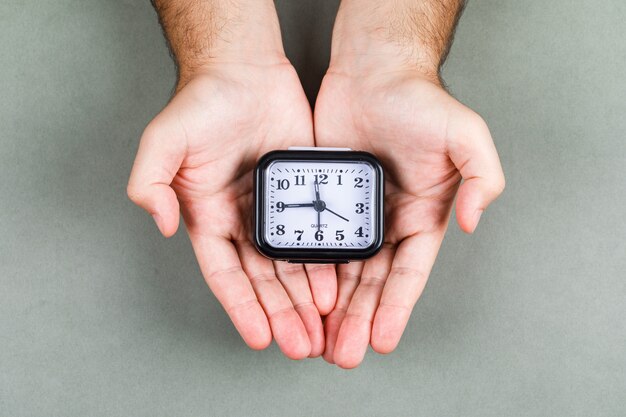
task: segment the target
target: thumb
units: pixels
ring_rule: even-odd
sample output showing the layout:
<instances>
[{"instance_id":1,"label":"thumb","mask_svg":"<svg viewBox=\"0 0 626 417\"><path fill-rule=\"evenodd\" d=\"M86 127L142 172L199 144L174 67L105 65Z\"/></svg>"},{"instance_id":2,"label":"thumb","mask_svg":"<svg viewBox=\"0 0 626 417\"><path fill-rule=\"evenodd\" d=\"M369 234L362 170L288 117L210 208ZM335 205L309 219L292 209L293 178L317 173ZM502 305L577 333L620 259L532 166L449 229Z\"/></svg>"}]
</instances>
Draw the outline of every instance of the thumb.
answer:
<instances>
[{"instance_id":1,"label":"thumb","mask_svg":"<svg viewBox=\"0 0 626 417\"><path fill-rule=\"evenodd\" d=\"M467 108L463 108L461 114L452 118L448 130L448 151L451 159L463 177L463 182L457 194L456 213L458 223L463 231L467 233L473 233L477 226L482 214L489 204L495 200L503 191L505 186L505 179L496 149L487 125L481 117Z\"/></svg>"},{"instance_id":2,"label":"thumb","mask_svg":"<svg viewBox=\"0 0 626 417\"><path fill-rule=\"evenodd\" d=\"M127 188L128 197L136 204L152 215L161 233L166 237L170 237L175 234L179 224L179 215L180 209L177 197L170 185L182 162L185 154L185 142L157 123L154 120L145 130L141 139L138 152L134 163Z\"/></svg>"}]
</instances>

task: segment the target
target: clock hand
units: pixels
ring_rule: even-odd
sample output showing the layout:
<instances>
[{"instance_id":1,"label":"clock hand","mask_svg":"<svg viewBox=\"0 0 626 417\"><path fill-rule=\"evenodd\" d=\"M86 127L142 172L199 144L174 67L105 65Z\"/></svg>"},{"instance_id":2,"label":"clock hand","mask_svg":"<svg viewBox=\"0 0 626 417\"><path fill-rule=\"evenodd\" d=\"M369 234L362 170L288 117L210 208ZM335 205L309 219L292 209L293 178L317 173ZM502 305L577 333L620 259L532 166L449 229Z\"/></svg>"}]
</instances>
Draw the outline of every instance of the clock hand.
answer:
<instances>
[{"instance_id":1,"label":"clock hand","mask_svg":"<svg viewBox=\"0 0 626 417\"><path fill-rule=\"evenodd\" d=\"M321 227L321 216L320 214L322 210L319 209L321 201L319 189L319 184L316 176L315 182L314 183L314 187L316 199L314 202L317 207L316 206L317 216L317 228L318 232L320 231Z\"/></svg>"},{"instance_id":2,"label":"clock hand","mask_svg":"<svg viewBox=\"0 0 626 417\"><path fill-rule=\"evenodd\" d=\"M312 207L316 206L312 203L305 203L303 204L284 204L283 207L286 208L293 208L308 207Z\"/></svg>"},{"instance_id":3,"label":"clock hand","mask_svg":"<svg viewBox=\"0 0 626 417\"><path fill-rule=\"evenodd\" d=\"M346 218L340 215L326 207L325 210L328 211L338 217L348 222L349 222L349 219Z\"/></svg>"},{"instance_id":4,"label":"clock hand","mask_svg":"<svg viewBox=\"0 0 626 417\"><path fill-rule=\"evenodd\" d=\"M317 211L317 228L318 232L320 231L321 227L321 223L320 219L321 215L321 211Z\"/></svg>"},{"instance_id":5,"label":"clock hand","mask_svg":"<svg viewBox=\"0 0 626 417\"><path fill-rule=\"evenodd\" d=\"M319 189L319 184L317 180L317 178L314 183L314 187L315 191L316 199L317 202L321 201Z\"/></svg>"}]
</instances>

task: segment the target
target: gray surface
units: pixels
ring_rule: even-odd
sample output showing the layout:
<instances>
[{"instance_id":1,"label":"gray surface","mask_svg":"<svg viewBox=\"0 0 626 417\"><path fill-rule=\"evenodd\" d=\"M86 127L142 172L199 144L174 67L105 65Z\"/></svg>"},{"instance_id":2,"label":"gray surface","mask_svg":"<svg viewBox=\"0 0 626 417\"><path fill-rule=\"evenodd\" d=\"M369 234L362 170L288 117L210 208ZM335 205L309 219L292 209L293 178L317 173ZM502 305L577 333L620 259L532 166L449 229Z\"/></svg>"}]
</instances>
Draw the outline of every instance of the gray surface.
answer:
<instances>
[{"instance_id":1,"label":"gray surface","mask_svg":"<svg viewBox=\"0 0 626 417\"><path fill-rule=\"evenodd\" d=\"M348 373L319 361L290 362L274 346L265 352L248 351L203 282L184 231L168 241L160 237L150 218L125 199L125 185L142 128L165 103L173 84L174 72L148 1L59 0L54 2L2 1L0 5L0 389L0 416L311 416L626 416L626 209L626 96L626 5L623 0L591 1L473 1L463 17L445 74L454 94L484 115L492 128L508 179L506 195L487 212L476 236L465 236L452 224L425 294L417 306L398 351L387 357L369 354L361 368ZM328 56L327 45L336 2L280 1L288 48L312 97Z\"/></svg>"}]
</instances>

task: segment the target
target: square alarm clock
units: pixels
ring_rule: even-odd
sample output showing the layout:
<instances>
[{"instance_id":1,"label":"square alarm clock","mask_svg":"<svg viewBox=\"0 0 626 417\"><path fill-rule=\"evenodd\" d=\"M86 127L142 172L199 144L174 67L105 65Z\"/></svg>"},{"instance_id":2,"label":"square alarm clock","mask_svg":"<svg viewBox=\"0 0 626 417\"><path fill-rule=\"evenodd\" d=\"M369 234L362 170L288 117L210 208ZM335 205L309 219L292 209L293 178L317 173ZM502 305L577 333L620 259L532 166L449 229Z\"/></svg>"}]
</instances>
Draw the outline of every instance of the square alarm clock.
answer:
<instances>
[{"instance_id":1,"label":"square alarm clock","mask_svg":"<svg viewBox=\"0 0 626 417\"><path fill-rule=\"evenodd\" d=\"M296 263L343 263L370 258L380 250L384 241L384 175L382 165L372 154L343 148L290 148L285 151L274 151L262 156L255 170L255 193L254 240L258 250L268 258Z\"/></svg>"}]
</instances>

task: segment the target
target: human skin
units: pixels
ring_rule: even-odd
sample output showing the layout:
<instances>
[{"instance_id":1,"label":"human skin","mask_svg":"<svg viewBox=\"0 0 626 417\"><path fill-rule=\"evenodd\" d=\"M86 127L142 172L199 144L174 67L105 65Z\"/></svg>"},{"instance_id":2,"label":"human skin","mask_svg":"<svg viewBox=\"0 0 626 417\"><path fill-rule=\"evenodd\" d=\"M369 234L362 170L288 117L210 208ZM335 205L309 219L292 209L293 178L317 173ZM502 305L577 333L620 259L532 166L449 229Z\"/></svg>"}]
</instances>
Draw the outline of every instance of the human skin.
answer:
<instances>
[{"instance_id":1,"label":"human skin","mask_svg":"<svg viewBox=\"0 0 626 417\"><path fill-rule=\"evenodd\" d=\"M503 191L505 183L498 156L487 125L479 115L453 98L443 87L440 74L463 4L460 0L398 0L387 2L372 0L343 0L335 24L330 65L318 95L314 118L316 145L321 146L345 146L374 153L382 160L386 170L386 231L384 248L377 256L364 262L337 266L338 290L337 304L325 321L326 346L324 356L327 361L344 368L354 368L362 362L369 343L377 353L390 353L397 347L413 308L424 288L444 236L455 197L457 222L464 232L473 233L485 209Z\"/></svg>"},{"instance_id":2,"label":"human skin","mask_svg":"<svg viewBox=\"0 0 626 417\"><path fill-rule=\"evenodd\" d=\"M153 2L177 64L178 80L174 97L144 130L128 186L128 194L131 200L151 214L162 234L168 238L177 231L181 211L204 278L228 314L246 343L253 349L264 349L274 338L286 357L297 359L322 355L325 343L320 314L327 314L334 306L336 294L335 267L326 265L304 266L271 261L258 254L251 241L252 173L257 160L266 152L291 146L314 146L311 110L295 71L285 56L273 2L264 0L218 0L214 1L162 0Z\"/></svg>"}]
</instances>

